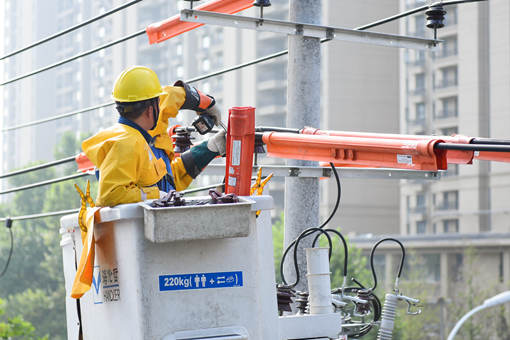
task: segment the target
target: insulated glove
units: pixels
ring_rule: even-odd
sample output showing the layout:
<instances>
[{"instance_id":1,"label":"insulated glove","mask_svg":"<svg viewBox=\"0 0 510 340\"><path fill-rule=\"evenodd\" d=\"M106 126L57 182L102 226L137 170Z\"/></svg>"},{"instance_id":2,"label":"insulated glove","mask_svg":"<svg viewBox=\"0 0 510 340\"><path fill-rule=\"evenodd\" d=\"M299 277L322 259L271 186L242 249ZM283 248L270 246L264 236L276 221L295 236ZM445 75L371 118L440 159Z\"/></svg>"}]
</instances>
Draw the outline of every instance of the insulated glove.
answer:
<instances>
[{"instance_id":1,"label":"insulated glove","mask_svg":"<svg viewBox=\"0 0 510 340\"><path fill-rule=\"evenodd\" d=\"M222 131L217 132L214 136L208 139L207 144L207 148L211 151L217 153L222 156L226 154L226 133L224 130L220 130Z\"/></svg>"},{"instance_id":2,"label":"insulated glove","mask_svg":"<svg viewBox=\"0 0 510 340\"><path fill-rule=\"evenodd\" d=\"M201 114L205 112L209 113L215 120L215 124L218 124L221 119L221 113L218 108L214 107L216 103L214 97L203 93L194 87L191 86L181 80L174 82L174 86L184 87L185 92L186 96L185 101L181 107L181 109L186 109L193 110L197 112L197 114Z\"/></svg>"}]
</instances>

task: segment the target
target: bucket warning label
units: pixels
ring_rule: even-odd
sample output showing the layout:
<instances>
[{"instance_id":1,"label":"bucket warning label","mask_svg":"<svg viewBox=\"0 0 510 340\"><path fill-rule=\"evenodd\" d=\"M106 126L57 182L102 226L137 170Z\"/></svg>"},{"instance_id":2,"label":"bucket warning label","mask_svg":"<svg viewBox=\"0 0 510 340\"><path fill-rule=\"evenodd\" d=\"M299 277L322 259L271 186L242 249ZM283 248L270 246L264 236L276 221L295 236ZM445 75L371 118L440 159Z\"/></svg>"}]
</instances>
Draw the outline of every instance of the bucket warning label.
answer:
<instances>
[{"instance_id":1,"label":"bucket warning label","mask_svg":"<svg viewBox=\"0 0 510 340\"><path fill-rule=\"evenodd\" d=\"M120 292L118 276L118 268L102 268L96 265L94 268L92 283L92 287L94 304L100 304L118 301L120 300Z\"/></svg>"},{"instance_id":2,"label":"bucket warning label","mask_svg":"<svg viewBox=\"0 0 510 340\"><path fill-rule=\"evenodd\" d=\"M243 278L242 271L235 271L231 272L201 273L170 275L159 275L159 290L162 291L185 290L196 289L219 288L224 288L239 287L243 286Z\"/></svg>"}]
</instances>

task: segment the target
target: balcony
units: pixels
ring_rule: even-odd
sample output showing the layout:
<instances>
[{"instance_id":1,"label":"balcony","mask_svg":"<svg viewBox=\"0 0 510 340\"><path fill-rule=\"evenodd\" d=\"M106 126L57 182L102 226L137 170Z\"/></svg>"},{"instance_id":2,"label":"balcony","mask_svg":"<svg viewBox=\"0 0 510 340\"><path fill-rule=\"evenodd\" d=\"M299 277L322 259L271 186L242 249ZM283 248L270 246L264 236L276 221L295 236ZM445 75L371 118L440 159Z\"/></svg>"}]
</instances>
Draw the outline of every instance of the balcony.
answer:
<instances>
[{"instance_id":1,"label":"balcony","mask_svg":"<svg viewBox=\"0 0 510 340\"><path fill-rule=\"evenodd\" d=\"M434 209L438 211L459 210L458 209L458 202L451 202L445 201L447 202L442 202L434 206Z\"/></svg>"},{"instance_id":2,"label":"balcony","mask_svg":"<svg viewBox=\"0 0 510 340\"><path fill-rule=\"evenodd\" d=\"M438 51L438 52L434 54L434 59L442 59L458 55L458 53L457 49L450 49L452 50L448 50Z\"/></svg>"},{"instance_id":3,"label":"balcony","mask_svg":"<svg viewBox=\"0 0 510 340\"><path fill-rule=\"evenodd\" d=\"M459 84L458 83L456 79L448 80L449 79L438 82L434 85L434 89L443 89L448 88L455 87Z\"/></svg>"},{"instance_id":4,"label":"balcony","mask_svg":"<svg viewBox=\"0 0 510 340\"><path fill-rule=\"evenodd\" d=\"M417 96L421 96L425 94L426 92L426 88L424 87L416 87L418 88L411 89L409 90L409 94Z\"/></svg>"},{"instance_id":5,"label":"balcony","mask_svg":"<svg viewBox=\"0 0 510 340\"><path fill-rule=\"evenodd\" d=\"M458 110L439 110L441 111L436 111L434 118L439 119L443 119L447 118L456 117L458 116Z\"/></svg>"}]
</instances>

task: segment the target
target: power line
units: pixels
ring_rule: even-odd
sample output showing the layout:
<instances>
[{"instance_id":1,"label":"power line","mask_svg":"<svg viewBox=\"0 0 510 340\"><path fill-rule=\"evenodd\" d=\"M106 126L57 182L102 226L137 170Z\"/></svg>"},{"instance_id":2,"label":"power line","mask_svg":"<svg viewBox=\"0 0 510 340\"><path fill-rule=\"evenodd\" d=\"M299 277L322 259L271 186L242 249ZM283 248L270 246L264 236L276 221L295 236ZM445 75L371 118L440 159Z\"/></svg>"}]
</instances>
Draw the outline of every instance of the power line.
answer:
<instances>
[{"instance_id":1,"label":"power line","mask_svg":"<svg viewBox=\"0 0 510 340\"><path fill-rule=\"evenodd\" d=\"M79 209L72 209L68 210L65 210L52 212L35 214L31 215L18 216L14 217L8 217L0 218L0 222L5 221L9 219L13 221L18 220L25 220L41 218L54 216L65 215L79 212Z\"/></svg>"},{"instance_id":2,"label":"power line","mask_svg":"<svg viewBox=\"0 0 510 340\"><path fill-rule=\"evenodd\" d=\"M0 87L17 81L46 71L70 62L81 58L91 54L110 47L120 43L131 39L144 34L145 32L145 28L139 31L123 37L90 50L81 53L74 56L36 70L10 79L1 83L0 82Z\"/></svg>"},{"instance_id":3,"label":"power line","mask_svg":"<svg viewBox=\"0 0 510 340\"><path fill-rule=\"evenodd\" d=\"M76 156L71 156L66 158L65 158L38 165L23 169L19 170L18 170L4 174L0 174L0 179L13 176L22 174L54 166L70 162L75 160Z\"/></svg>"},{"instance_id":4,"label":"power line","mask_svg":"<svg viewBox=\"0 0 510 340\"><path fill-rule=\"evenodd\" d=\"M101 19L133 5L144 0L135 0L112 9L111 10L92 18L76 25L61 31L54 34L31 44L9 53L0 57L0 60L3 60L35 47L64 35Z\"/></svg>"},{"instance_id":5,"label":"power line","mask_svg":"<svg viewBox=\"0 0 510 340\"><path fill-rule=\"evenodd\" d=\"M489 1L487 0L452 0L450 1L443 1L434 3L430 5L426 5L415 8L398 14L393 16L376 21L372 23L355 28L357 30L363 30L391 22L398 19L417 13L424 11L435 5L439 5L446 6L458 4L474 2L478 2Z\"/></svg>"},{"instance_id":6,"label":"power line","mask_svg":"<svg viewBox=\"0 0 510 340\"><path fill-rule=\"evenodd\" d=\"M73 111L59 115L57 115L39 120L30 122L9 127L3 129L0 131L5 132L22 128L37 125L44 123L61 119L76 115L101 108L110 106L114 104L114 102L108 102Z\"/></svg>"},{"instance_id":7,"label":"power line","mask_svg":"<svg viewBox=\"0 0 510 340\"><path fill-rule=\"evenodd\" d=\"M193 83L220 75L246 67L277 58L288 54L288 49L255 59L251 61L243 63L216 71L205 75L189 79L185 82ZM74 111L33 122L10 127L2 129L2 132L8 131L30 126L36 125L47 122L68 117L97 109L97 108L106 107L114 104L113 102L109 102L76 111ZM429 6L423 6L383 19L355 28L355 30L363 30L388 23L397 19L423 11L429 8ZM452 5L462 3L488 1L486 0L454 0L450 1L445 1L441 3L444 5ZM320 41L323 43L329 41L329 39L324 39Z\"/></svg>"},{"instance_id":8,"label":"power line","mask_svg":"<svg viewBox=\"0 0 510 340\"><path fill-rule=\"evenodd\" d=\"M60 182L66 181L68 180L86 176L90 175L92 174L86 173L78 173L80 174L75 174L66 176L59 178L39 182L19 187L9 189L0 192L0 195L16 192L34 188L43 186Z\"/></svg>"}]
</instances>

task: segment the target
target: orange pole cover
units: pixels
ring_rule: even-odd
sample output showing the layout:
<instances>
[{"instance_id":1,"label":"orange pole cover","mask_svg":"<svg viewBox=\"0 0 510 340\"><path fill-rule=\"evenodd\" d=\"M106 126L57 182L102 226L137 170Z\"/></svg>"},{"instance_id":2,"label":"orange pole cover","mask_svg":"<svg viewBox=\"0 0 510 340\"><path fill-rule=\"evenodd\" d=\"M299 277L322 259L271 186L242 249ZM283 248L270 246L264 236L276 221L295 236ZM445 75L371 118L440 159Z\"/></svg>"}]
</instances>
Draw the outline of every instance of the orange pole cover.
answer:
<instances>
[{"instance_id":1,"label":"orange pole cover","mask_svg":"<svg viewBox=\"0 0 510 340\"><path fill-rule=\"evenodd\" d=\"M402 139L409 140L440 139L445 142L448 143L469 144L473 138L461 135L449 136L438 136L416 135L395 134L375 133L362 132L342 131L321 130L309 127L306 127L300 131L302 134L313 135L326 135L333 136L378 138L402 140ZM447 160L448 164L471 164L474 157L474 151L452 150L447 150ZM343 163L341 166L345 166ZM337 165L341 164L334 164Z\"/></svg>"},{"instance_id":2,"label":"orange pole cover","mask_svg":"<svg viewBox=\"0 0 510 340\"><path fill-rule=\"evenodd\" d=\"M446 154L445 150L434 150L434 144L444 141L437 139L431 139L415 140L347 137L322 135L309 135L275 132L263 133L263 140L267 147L268 156L274 157L331 162L349 166L383 167L434 171L447 169Z\"/></svg>"},{"instance_id":3,"label":"orange pole cover","mask_svg":"<svg viewBox=\"0 0 510 340\"><path fill-rule=\"evenodd\" d=\"M149 25L146 29L150 44L159 43L176 36L196 28L203 25L203 24L191 22L184 22L180 20L180 16L179 14L162 21ZM253 0L213 0L199 6L194 9L199 10L208 11L229 14L234 14L253 6Z\"/></svg>"}]
</instances>

